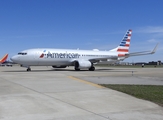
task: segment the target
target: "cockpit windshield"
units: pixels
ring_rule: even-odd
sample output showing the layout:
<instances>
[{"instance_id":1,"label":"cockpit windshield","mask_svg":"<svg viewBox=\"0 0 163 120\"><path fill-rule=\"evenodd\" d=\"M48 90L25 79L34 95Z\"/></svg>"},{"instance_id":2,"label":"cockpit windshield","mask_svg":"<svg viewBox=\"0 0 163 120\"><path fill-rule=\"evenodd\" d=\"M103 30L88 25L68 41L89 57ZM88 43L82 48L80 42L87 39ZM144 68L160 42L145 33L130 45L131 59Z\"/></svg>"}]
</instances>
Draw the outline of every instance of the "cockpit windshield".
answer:
<instances>
[{"instance_id":1,"label":"cockpit windshield","mask_svg":"<svg viewBox=\"0 0 163 120\"><path fill-rule=\"evenodd\" d=\"M18 55L27 55L27 53L21 52L19 52Z\"/></svg>"}]
</instances>

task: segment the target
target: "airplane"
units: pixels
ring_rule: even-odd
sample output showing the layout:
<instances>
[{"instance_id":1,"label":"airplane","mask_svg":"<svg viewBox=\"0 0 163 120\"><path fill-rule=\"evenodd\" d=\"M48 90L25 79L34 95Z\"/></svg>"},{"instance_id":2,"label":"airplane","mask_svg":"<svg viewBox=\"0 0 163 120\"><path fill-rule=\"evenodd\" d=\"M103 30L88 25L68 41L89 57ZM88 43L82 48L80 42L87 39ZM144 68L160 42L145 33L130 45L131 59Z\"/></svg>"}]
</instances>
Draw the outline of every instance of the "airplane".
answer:
<instances>
[{"instance_id":1,"label":"airplane","mask_svg":"<svg viewBox=\"0 0 163 120\"><path fill-rule=\"evenodd\" d=\"M6 60L5 62L0 65L11 67L14 65L12 64L16 64L15 63L9 60Z\"/></svg>"},{"instance_id":2,"label":"airplane","mask_svg":"<svg viewBox=\"0 0 163 120\"><path fill-rule=\"evenodd\" d=\"M6 66L4 64L6 61L8 57L8 54L5 54L0 60L0 65L2 66Z\"/></svg>"},{"instance_id":3,"label":"airplane","mask_svg":"<svg viewBox=\"0 0 163 120\"><path fill-rule=\"evenodd\" d=\"M42 48L40 50L40 48L24 50L20 52L16 55L11 58L12 61L21 65L21 67L26 67L27 69L27 71L31 71L30 65L31 66L51 66L54 68L65 68L68 66L74 66L74 68L77 72L78 71L81 69L87 69L91 71L94 71L95 69L94 64L101 62L106 61L110 63L114 63L118 61L122 61L127 58L131 56L145 55L150 54L154 54L156 51L158 44L155 47L152 51L145 51L141 52L129 53L129 51L131 36L132 31L133 30L129 29L124 36L119 46L114 49L107 51L101 51L97 49L91 50L82 50L76 49L78 50L72 49L62 49Z\"/></svg>"}]
</instances>

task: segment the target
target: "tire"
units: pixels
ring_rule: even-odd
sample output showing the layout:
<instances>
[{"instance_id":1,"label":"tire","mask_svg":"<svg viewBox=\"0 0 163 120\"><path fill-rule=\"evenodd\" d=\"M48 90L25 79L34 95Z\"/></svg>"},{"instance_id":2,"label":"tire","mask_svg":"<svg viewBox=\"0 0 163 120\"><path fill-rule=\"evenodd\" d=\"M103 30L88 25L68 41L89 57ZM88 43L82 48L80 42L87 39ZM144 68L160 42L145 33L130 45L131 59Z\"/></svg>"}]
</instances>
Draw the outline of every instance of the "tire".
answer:
<instances>
[{"instance_id":1,"label":"tire","mask_svg":"<svg viewBox=\"0 0 163 120\"><path fill-rule=\"evenodd\" d=\"M80 71L80 69L79 68L75 68L75 71Z\"/></svg>"},{"instance_id":2,"label":"tire","mask_svg":"<svg viewBox=\"0 0 163 120\"><path fill-rule=\"evenodd\" d=\"M31 71L31 68L27 68L27 71Z\"/></svg>"},{"instance_id":3,"label":"tire","mask_svg":"<svg viewBox=\"0 0 163 120\"><path fill-rule=\"evenodd\" d=\"M95 69L95 67L93 65L90 69L89 67L89 71L94 71Z\"/></svg>"}]
</instances>

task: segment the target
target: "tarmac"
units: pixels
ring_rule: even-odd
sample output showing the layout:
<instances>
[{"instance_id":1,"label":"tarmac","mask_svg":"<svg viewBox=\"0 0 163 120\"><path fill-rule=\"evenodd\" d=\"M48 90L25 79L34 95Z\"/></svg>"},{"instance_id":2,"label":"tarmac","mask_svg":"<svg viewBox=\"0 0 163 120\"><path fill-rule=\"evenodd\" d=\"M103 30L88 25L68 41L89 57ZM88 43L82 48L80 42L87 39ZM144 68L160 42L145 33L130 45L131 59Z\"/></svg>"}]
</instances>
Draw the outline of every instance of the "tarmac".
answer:
<instances>
[{"instance_id":1,"label":"tarmac","mask_svg":"<svg viewBox=\"0 0 163 120\"><path fill-rule=\"evenodd\" d=\"M32 72L27 72L25 68L22 68L18 66L11 67L0 67L0 120L67 120L163 120L163 107L151 102L144 100L138 99L129 95L113 90L103 87L97 84L133 84L156 85L163 85L163 68L125 68L103 67L96 67L96 71L89 71L85 70L79 71L74 71L73 67L69 67L65 69L53 69L50 67L32 67Z\"/></svg>"}]
</instances>

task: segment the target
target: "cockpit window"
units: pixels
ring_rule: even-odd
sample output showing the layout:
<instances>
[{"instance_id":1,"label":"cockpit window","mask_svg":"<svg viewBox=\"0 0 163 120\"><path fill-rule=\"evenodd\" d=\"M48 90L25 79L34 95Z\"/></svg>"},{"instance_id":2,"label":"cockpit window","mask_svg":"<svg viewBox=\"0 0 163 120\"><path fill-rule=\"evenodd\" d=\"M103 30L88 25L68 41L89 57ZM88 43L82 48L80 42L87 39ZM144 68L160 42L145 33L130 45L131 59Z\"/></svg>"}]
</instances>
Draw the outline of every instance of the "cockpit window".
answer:
<instances>
[{"instance_id":1,"label":"cockpit window","mask_svg":"<svg viewBox=\"0 0 163 120\"><path fill-rule=\"evenodd\" d=\"M19 52L18 55L27 55L27 53Z\"/></svg>"}]
</instances>

